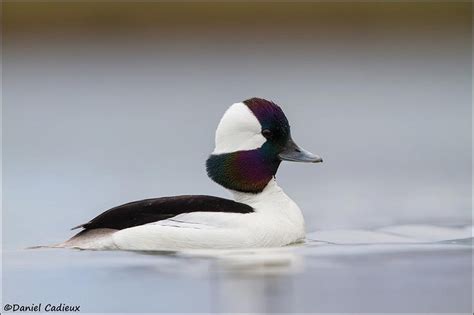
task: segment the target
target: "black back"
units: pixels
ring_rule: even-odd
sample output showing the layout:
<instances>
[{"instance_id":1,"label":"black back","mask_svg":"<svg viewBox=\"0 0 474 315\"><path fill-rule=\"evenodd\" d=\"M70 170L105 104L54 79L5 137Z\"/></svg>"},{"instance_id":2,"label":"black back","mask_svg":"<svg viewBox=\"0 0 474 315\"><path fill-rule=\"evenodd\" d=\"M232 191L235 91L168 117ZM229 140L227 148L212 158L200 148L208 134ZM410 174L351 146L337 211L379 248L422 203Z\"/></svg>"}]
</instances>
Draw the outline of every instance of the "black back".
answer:
<instances>
[{"instance_id":1,"label":"black back","mask_svg":"<svg viewBox=\"0 0 474 315\"><path fill-rule=\"evenodd\" d=\"M194 212L207 212L250 213L254 211L251 206L231 200L217 197L202 195L182 195L184 196L163 197L132 202L109 209L88 222L75 227L73 229L79 228L90 229L103 228L118 229L118 230L141 225L162 220L168 219L180 214Z\"/></svg>"}]
</instances>

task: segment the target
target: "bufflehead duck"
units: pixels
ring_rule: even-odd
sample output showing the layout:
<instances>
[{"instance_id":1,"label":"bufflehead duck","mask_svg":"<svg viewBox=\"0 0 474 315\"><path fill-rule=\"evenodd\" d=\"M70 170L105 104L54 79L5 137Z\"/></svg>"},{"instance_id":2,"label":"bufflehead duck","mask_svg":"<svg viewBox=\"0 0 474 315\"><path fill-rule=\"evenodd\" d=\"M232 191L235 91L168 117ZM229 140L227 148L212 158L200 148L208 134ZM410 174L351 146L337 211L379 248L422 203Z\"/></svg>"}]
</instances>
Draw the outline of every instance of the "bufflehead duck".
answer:
<instances>
[{"instance_id":1,"label":"bufflehead duck","mask_svg":"<svg viewBox=\"0 0 474 315\"><path fill-rule=\"evenodd\" d=\"M303 240L305 236L304 221L301 211L294 201L288 197L276 183L275 175L282 160L313 163L322 162L321 158L301 148L292 140L288 121L281 108L274 103L260 98L253 98L242 102L233 104L224 114L217 128L215 138L215 148L206 163L207 173L210 178L230 191L233 195L235 200L203 195L188 195L141 200L125 204L106 211L88 222L75 227L84 229L67 241L54 247L89 249L158 250L171 250L195 248L246 248L283 246Z\"/></svg>"}]
</instances>

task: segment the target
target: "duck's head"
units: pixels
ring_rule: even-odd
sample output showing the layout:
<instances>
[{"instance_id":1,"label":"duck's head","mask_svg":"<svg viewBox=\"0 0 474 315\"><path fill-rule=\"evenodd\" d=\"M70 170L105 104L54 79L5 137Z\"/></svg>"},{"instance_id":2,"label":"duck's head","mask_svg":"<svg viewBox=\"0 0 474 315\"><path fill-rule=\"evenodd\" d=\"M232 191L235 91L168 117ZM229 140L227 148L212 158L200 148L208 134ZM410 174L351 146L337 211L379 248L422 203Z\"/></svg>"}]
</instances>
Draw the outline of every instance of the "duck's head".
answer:
<instances>
[{"instance_id":1,"label":"duck's head","mask_svg":"<svg viewBox=\"0 0 474 315\"><path fill-rule=\"evenodd\" d=\"M243 192L257 193L262 191L271 179L275 176L281 161L306 162L313 163L322 162L322 158L301 148L292 140L289 123L281 108L273 102L258 98L253 98L242 102L233 104L225 113L217 127L215 139L215 149L208 159L206 165L208 174L211 179L228 189Z\"/></svg>"}]
</instances>

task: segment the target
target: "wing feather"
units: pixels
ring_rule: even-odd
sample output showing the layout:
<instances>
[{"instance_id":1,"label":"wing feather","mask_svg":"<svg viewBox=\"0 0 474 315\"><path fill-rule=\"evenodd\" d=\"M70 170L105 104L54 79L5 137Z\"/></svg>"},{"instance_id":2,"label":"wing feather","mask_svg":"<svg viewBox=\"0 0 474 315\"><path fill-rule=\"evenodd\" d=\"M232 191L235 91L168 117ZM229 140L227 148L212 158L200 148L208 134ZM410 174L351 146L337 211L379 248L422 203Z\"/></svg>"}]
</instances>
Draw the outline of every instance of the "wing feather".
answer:
<instances>
[{"instance_id":1,"label":"wing feather","mask_svg":"<svg viewBox=\"0 0 474 315\"><path fill-rule=\"evenodd\" d=\"M88 229L106 228L119 230L136 226L168 219L181 214L196 212L217 212L240 213L244 214L255 212L251 206L228 199L218 197L202 195L184 195L180 196L166 197L135 201L112 208L104 212L88 222L77 226L71 229L83 228Z\"/></svg>"}]
</instances>

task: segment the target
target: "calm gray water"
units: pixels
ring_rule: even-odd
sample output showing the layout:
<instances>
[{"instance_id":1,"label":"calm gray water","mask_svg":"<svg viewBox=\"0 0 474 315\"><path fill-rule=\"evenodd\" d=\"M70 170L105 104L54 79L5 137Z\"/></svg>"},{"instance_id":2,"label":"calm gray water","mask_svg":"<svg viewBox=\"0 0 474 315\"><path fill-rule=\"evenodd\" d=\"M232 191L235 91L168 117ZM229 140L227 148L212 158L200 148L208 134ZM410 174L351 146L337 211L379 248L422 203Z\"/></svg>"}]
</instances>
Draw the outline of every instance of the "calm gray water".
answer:
<instances>
[{"instance_id":1,"label":"calm gray water","mask_svg":"<svg viewBox=\"0 0 474 315\"><path fill-rule=\"evenodd\" d=\"M306 244L286 248L254 250L167 252L104 252L49 249L4 251L3 280L3 303L33 304L62 303L81 306L83 312L387 312L472 312L472 228L409 227L387 227L385 231L341 230L309 234ZM465 237L457 240L440 240L448 237ZM408 228L411 232L425 230L420 234L406 233ZM338 239L340 244L327 241ZM406 243L400 243L402 237Z\"/></svg>"}]
</instances>

